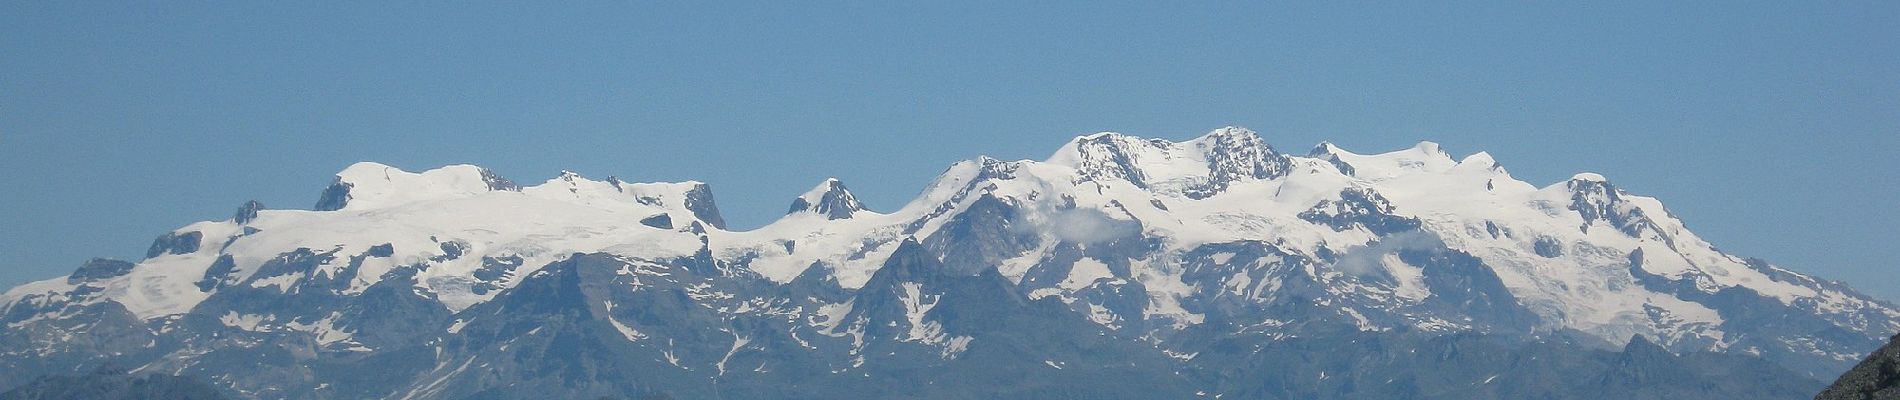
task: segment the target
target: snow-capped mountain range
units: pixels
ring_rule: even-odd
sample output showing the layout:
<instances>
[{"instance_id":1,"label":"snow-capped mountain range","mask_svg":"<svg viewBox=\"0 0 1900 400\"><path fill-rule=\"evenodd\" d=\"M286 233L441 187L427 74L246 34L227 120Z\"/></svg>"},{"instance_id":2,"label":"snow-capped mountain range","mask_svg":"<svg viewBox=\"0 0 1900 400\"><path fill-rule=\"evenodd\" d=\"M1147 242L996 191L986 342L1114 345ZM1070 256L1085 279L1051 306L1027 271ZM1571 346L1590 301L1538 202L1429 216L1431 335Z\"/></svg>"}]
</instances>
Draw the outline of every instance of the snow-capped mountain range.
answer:
<instances>
[{"instance_id":1,"label":"snow-capped mountain range","mask_svg":"<svg viewBox=\"0 0 1900 400\"><path fill-rule=\"evenodd\" d=\"M894 397L942 384L1034 378L1015 389L967 392L972 397L1076 392L1070 381L1168 382L1130 389L1091 384L1094 390L1135 390L1160 396L1298 397L1339 393L1325 369L1311 376L1288 372L1280 387L1314 387L1310 393L1241 384L1268 367L1236 367L1288 344L1344 338L1492 337L1513 348L1549 343L1624 356L1655 345L1668 357L1712 354L1786 373L1795 387L1842 372L1900 328L1900 309L1835 283L1721 251L1690 231L1657 200L1628 192L1590 172L1545 186L1517 180L1486 152L1455 157L1429 142L1394 152L1358 155L1324 142L1303 155L1283 153L1247 129L1228 127L1182 142L1104 132L1075 138L1044 161L979 158L954 164L899 210L869 211L835 178L793 199L784 218L755 230L728 230L707 183L633 183L566 172L539 184L519 185L476 166L454 165L415 173L368 161L344 168L311 211L245 204L232 219L192 223L160 236L140 262L94 259L71 275L22 285L0 296L2 388L48 374L114 363L141 371L202 376L237 395L260 398L411 398L514 397L539 384L569 388L568 394L665 393L686 397L822 397L824 382L866 385ZM1472 387L1510 383L1521 366L1469 378ZM1765 381L1736 372L1707 382ZM339 371L381 370L371 378Z\"/></svg>"}]
</instances>

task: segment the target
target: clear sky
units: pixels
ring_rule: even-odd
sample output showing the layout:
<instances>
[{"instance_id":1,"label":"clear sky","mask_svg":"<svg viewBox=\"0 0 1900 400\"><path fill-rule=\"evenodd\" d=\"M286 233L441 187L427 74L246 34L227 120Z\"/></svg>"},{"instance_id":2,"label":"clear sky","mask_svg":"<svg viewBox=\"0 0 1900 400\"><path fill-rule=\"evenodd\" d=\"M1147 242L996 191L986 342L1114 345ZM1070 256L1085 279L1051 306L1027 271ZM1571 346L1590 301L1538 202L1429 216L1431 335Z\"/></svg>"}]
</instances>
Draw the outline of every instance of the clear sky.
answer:
<instances>
[{"instance_id":1,"label":"clear sky","mask_svg":"<svg viewBox=\"0 0 1900 400\"><path fill-rule=\"evenodd\" d=\"M1659 197L1697 232L1726 250L1849 283L1886 299L1900 296L1900 2L1791 2L1735 7L1735 3L1637 2L1630 4L1441 4L1403 7L1377 2L1335 8L1293 4L1157 5L1003 1L968 6L772 3L716 8L599 3L558 8L534 5L386 4L280 6L261 3L0 1L0 286L63 275L91 256L138 259L153 237L192 221L223 219L251 198L275 208L309 208L333 174L354 161L374 160L414 170L455 163L480 164L523 183L539 183L564 169L637 181L701 180L712 184L721 208L737 228L760 226L782 213L792 197L831 175L845 180L872 209L900 206L952 162L977 156L1042 159L1073 136L1102 130L1183 140L1224 125L1250 126L1284 151L1301 153L1325 139L1362 154L1402 149L1420 140L1438 141L1456 156L1487 150L1519 176L1542 186L1584 170L1603 173L1628 191Z\"/></svg>"}]
</instances>

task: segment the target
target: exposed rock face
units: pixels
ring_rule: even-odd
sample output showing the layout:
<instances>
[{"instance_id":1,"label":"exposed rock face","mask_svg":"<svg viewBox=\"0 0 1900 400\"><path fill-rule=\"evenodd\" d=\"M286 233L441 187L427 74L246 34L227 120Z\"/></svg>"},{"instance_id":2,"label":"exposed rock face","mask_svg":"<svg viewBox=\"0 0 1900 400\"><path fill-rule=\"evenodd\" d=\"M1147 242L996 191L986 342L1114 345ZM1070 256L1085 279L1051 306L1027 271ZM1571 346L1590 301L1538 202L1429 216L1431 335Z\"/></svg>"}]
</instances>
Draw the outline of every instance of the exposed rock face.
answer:
<instances>
[{"instance_id":1,"label":"exposed rock face","mask_svg":"<svg viewBox=\"0 0 1900 400\"><path fill-rule=\"evenodd\" d=\"M94 258L85 263L68 276L67 282L71 284L79 284L85 282L89 282L121 276L130 272L136 264L129 262L103 258Z\"/></svg>"},{"instance_id":2,"label":"exposed rock face","mask_svg":"<svg viewBox=\"0 0 1900 400\"><path fill-rule=\"evenodd\" d=\"M1194 140L1179 143L1158 139L1146 139L1115 133L1103 133L1077 138L1050 160L1075 165L1083 179L1104 183L1123 181L1145 189L1179 194L1191 199L1202 199L1223 193L1230 185L1245 181L1271 179L1283 176L1291 169L1291 162L1252 131L1236 127L1226 127Z\"/></svg>"},{"instance_id":3,"label":"exposed rock face","mask_svg":"<svg viewBox=\"0 0 1900 400\"><path fill-rule=\"evenodd\" d=\"M1393 208L1385 198L1368 189L1349 189L1340 192L1338 201L1324 200L1309 210L1298 215L1301 219L1328 226L1337 231L1345 231L1358 227L1381 233L1392 233L1415 229L1420 225L1416 219L1395 216Z\"/></svg>"},{"instance_id":4,"label":"exposed rock face","mask_svg":"<svg viewBox=\"0 0 1900 400\"><path fill-rule=\"evenodd\" d=\"M1900 400L1900 335L1895 335L1888 344L1870 355L1866 359L1843 375L1814 399L1821 400Z\"/></svg>"},{"instance_id":5,"label":"exposed rock face","mask_svg":"<svg viewBox=\"0 0 1900 400\"><path fill-rule=\"evenodd\" d=\"M726 223L720 213L713 196L712 190L708 184L696 183L685 193L683 205L686 209L691 211L696 218L715 228L726 229Z\"/></svg>"},{"instance_id":6,"label":"exposed rock face","mask_svg":"<svg viewBox=\"0 0 1900 400\"><path fill-rule=\"evenodd\" d=\"M317 203L313 206L313 210L318 211L333 211L340 210L345 207L350 199L350 191L354 184L346 182L338 181L325 188L322 192Z\"/></svg>"},{"instance_id":7,"label":"exposed rock face","mask_svg":"<svg viewBox=\"0 0 1900 400\"><path fill-rule=\"evenodd\" d=\"M865 208L846 187L842 182L836 179L827 180L793 201L787 213L812 212L832 220L852 218L853 214L861 211Z\"/></svg>"},{"instance_id":8,"label":"exposed rock face","mask_svg":"<svg viewBox=\"0 0 1900 400\"><path fill-rule=\"evenodd\" d=\"M519 187L516 183L489 170L484 168L479 173L482 180L489 190L494 191L518 191Z\"/></svg>"},{"instance_id":9,"label":"exposed rock face","mask_svg":"<svg viewBox=\"0 0 1900 400\"><path fill-rule=\"evenodd\" d=\"M1187 192L1187 197L1195 199L1208 197L1219 194L1235 183L1250 180L1272 179L1285 175L1291 167L1289 160L1275 150L1254 132L1239 127L1228 127L1217 130L1205 137L1199 145L1206 156L1207 167L1210 172L1206 183Z\"/></svg>"},{"instance_id":10,"label":"exposed rock face","mask_svg":"<svg viewBox=\"0 0 1900 400\"><path fill-rule=\"evenodd\" d=\"M233 221L240 225L246 224L257 218L258 212L264 209L264 205L260 201L252 200L247 202L239 208L234 216Z\"/></svg>"},{"instance_id":11,"label":"exposed rock face","mask_svg":"<svg viewBox=\"0 0 1900 400\"><path fill-rule=\"evenodd\" d=\"M1580 174L1566 183L1573 194L1569 208L1580 213L1584 223L1580 228L1587 231L1590 224L1599 221L1604 221L1619 231L1631 236L1641 236L1646 231L1656 232L1660 230L1651 222L1644 209L1630 204L1623 199L1623 192L1597 174Z\"/></svg>"},{"instance_id":12,"label":"exposed rock face","mask_svg":"<svg viewBox=\"0 0 1900 400\"><path fill-rule=\"evenodd\" d=\"M671 229L675 228L669 214L661 213L641 219L639 223L646 226L662 229Z\"/></svg>"},{"instance_id":13,"label":"exposed rock face","mask_svg":"<svg viewBox=\"0 0 1900 400\"><path fill-rule=\"evenodd\" d=\"M203 238L202 232L197 231L168 233L157 238L149 248L146 254L147 259L166 254L188 254L198 251Z\"/></svg>"}]
</instances>

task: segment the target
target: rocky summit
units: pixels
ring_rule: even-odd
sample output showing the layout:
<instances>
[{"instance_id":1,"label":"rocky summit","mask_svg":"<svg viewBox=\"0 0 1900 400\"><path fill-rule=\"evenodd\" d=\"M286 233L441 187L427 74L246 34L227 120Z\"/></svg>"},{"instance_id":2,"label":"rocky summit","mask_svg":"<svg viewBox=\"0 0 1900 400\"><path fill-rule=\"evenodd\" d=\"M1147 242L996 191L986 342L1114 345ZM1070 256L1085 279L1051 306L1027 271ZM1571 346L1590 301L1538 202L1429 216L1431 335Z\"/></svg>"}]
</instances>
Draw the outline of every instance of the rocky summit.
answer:
<instances>
[{"instance_id":1,"label":"rocky summit","mask_svg":"<svg viewBox=\"0 0 1900 400\"><path fill-rule=\"evenodd\" d=\"M1220 398L1233 399L1800 398L1817 392L1900 329L1900 309L1830 281L1720 250L1691 231L1660 202L1594 173L1538 185L1515 178L1487 152L1455 156L1433 142L1379 154L1359 154L1325 143L1302 155L1284 152L1253 131L1229 126L1183 142L1103 132L1076 138L1043 161L974 158L952 165L898 210L869 210L836 179L795 198L780 220L749 231L727 227L707 183L633 183L566 172L540 183L520 184L477 166L455 165L415 173L367 161L342 170L307 211L245 203L230 220L195 222L159 235L141 261L91 260L71 274L11 288L0 299L0 389L62 394L53 385L114 365L137 377L182 376L236 399L754 398ZM1877 356L1848 376L1882 385L1892 357ZM1853 382L1830 392L1865 397L1873 387Z\"/></svg>"}]
</instances>

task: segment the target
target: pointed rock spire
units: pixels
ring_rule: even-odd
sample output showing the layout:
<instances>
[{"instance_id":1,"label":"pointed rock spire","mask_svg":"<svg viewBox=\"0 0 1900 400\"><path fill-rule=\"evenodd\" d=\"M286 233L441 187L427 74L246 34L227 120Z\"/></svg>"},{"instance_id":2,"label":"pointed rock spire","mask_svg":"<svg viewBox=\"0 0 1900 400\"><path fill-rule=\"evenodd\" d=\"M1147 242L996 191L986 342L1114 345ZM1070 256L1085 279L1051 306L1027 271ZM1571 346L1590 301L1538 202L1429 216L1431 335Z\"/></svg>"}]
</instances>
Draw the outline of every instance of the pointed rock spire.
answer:
<instances>
[{"instance_id":1,"label":"pointed rock spire","mask_svg":"<svg viewBox=\"0 0 1900 400\"><path fill-rule=\"evenodd\" d=\"M835 178L829 178L792 202L788 214L807 211L826 216L828 220L846 219L851 218L856 212L864 210L863 206L845 186L841 181Z\"/></svg>"},{"instance_id":2,"label":"pointed rock spire","mask_svg":"<svg viewBox=\"0 0 1900 400\"><path fill-rule=\"evenodd\" d=\"M715 202L710 185L695 181L689 181L684 183L690 186L683 194L683 200L682 205L698 219L717 229L726 229L726 224Z\"/></svg>"}]
</instances>

